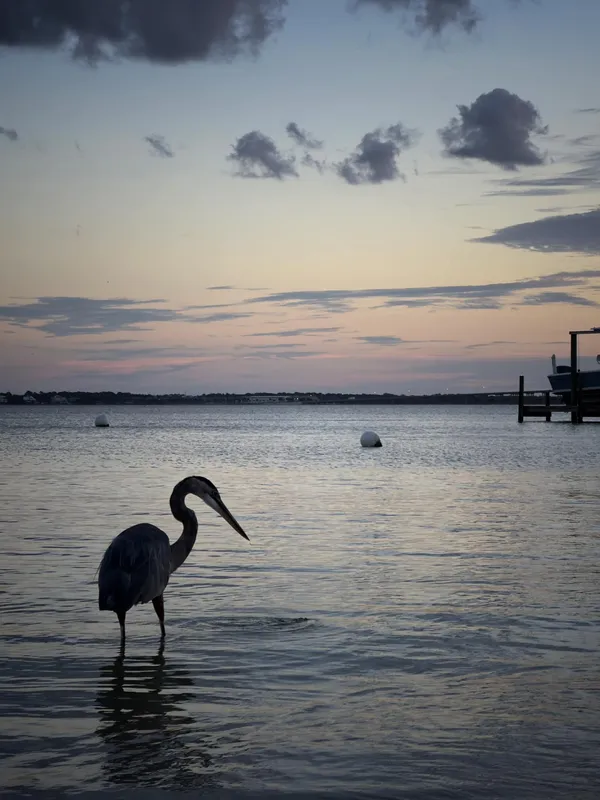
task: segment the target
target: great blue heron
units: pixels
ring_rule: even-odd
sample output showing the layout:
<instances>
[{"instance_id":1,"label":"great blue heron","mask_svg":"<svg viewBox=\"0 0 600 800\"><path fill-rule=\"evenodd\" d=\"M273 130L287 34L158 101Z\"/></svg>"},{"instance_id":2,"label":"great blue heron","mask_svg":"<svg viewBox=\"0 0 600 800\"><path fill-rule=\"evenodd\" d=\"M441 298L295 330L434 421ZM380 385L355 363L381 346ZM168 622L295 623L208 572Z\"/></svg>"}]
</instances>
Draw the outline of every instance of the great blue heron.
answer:
<instances>
[{"instance_id":1,"label":"great blue heron","mask_svg":"<svg viewBox=\"0 0 600 800\"><path fill-rule=\"evenodd\" d=\"M117 614L121 630L121 643L125 642L125 619L127 611L137 604L152 602L160 623L161 637L165 637L163 594L171 575L187 558L196 540L198 525L196 514L184 502L188 494L195 494L228 522L232 528L248 541L248 537L224 503L215 485L205 477L189 476L175 485L170 498L170 507L174 518L183 524L183 530L179 538L171 546L167 534L153 524L141 523L128 528L115 537L107 549L100 564L98 579L100 610L111 610Z\"/></svg>"}]
</instances>

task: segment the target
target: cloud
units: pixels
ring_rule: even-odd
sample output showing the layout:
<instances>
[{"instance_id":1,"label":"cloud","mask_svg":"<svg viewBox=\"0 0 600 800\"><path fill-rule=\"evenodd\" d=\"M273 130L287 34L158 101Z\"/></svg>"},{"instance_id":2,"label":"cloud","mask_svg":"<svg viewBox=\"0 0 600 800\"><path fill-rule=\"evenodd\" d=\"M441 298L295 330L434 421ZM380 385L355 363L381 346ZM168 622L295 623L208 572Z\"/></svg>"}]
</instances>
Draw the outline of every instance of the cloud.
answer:
<instances>
[{"instance_id":1,"label":"cloud","mask_svg":"<svg viewBox=\"0 0 600 800\"><path fill-rule=\"evenodd\" d=\"M323 355L324 353L320 351L311 351L290 349L286 350L273 348L269 350L257 348L251 351L244 352L242 358L247 359L282 359L287 360L303 358L311 358Z\"/></svg>"},{"instance_id":2,"label":"cloud","mask_svg":"<svg viewBox=\"0 0 600 800\"><path fill-rule=\"evenodd\" d=\"M502 228L487 236L471 240L480 243L502 244L513 248L534 250L544 252L567 252L600 255L600 207L594 210L582 213L552 216L531 222L522 223Z\"/></svg>"},{"instance_id":3,"label":"cloud","mask_svg":"<svg viewBox=\"0 0 600 800\"><path fill-rule=\"evenodd\" d=\"M354 153L335 166L337 174L350 185L369 184L377 184L387 181L395 180L403 176L398 169L397 160L401 153L415 143L417 133L409 130L400 123L384 128L378 128L368 133L363 136Z\"/></svg>"},{"instance_id":4,"label":"cloud","mask_svg":"<svg viewBox=\"0 0 600 800\"><path fill-rule=\"evenodd\" d=\"M533 104L504 89L498 88L479 96L470 106L458 105L459 118L454 117L439 133L447 155L454 158L483 160L507 170L515 170L519 166L531 166L543 164L545 159L531 139L533 134L546 134L548 129L542 125L540 114Z\"/></svg>"},{"instance_id":5,"label":"cloud","mask_svg":"<svg viewBox=\"0 0 600 800\"><path fill-rule=\"evenodd\" d=\"M363 336L355 337L356 340L368 345L373 345L385 347L393 347L399 345L413 345L449 343L455 342L457 340L447 339L408 340L392 335L377 335L373 336ZM420 349L413 347L409 347L406 349Z\"/></svg>"},{"instance_id":6,"label":"cloud","mask_svg":"<svg viewBox=\"0 0 600 800\"><path fill-rule=\"evenodd\" d=\"M317 150L323 147L323 141L315 138L308 132L300 127L294 122L290 122L286 127L286 131L292 140L299 146L305 149L301 159L301 164L309 168L317 170L320 174L324 173L327 167L327 163L325 159L318 159L309 152L309 150Z\"/></svg>"},{"instance_id":7,"label":"cloud","mask_svg":"<svg viewBox=\"0 0 600 800\"><path fill-rule=\"evenodd\" d=\"M286 307L318 308L341 313L349 311L361 300L378 298L384 301L381 307L393 307L417 302L422 306L442 306L467 310L478 308L498 308L519 299L527 292L539 292L548 289L586 287L589 281L600 277L600 269L594 270L565 271L526 279L499 283L393 288L384 288L349 290L304 290L272 293L247 300L247 304L271 303Z\"/></svg>"},{"instance_id":8,"label":"cloud","mask_svg":"<svg viewBox=\"0 0 600 800\"><path fill-rule=\"evenodd\" d=\"M214 286L210 286L206 287L208 291L220 291L233 290L237 287L235 287L231 285L212 285Z\"/></svg>"},{"instance_id":9,"label":"cloud","mask_svg":"<svg viewBox=\"0 0 600 800\"><path fill-rule=\"evenodd\" d=\"M31 327L54 337L105 334L111 332L148 330L150 326L157 323L177 321L192 323L209 323L251 316L249 312L231 313L220 313L202 316L194 316L175 309L155 307L163 300L135 300L126 298L100 299L56 296L58 297L40 297L31 303L0 305L0 320L19 327Z\"/></svg>"},{"instance_id":10,"label":"cloud","mask_svg":"<svg viewBox=\"0 0 600 800\"><path fill-rule=\"evenodd\" d=\"M185 320L189 322L198 323L208 323L226 321L250 317L252 315L247 312L222 312L196 317L186 317Z\"/></svg>"},{"instance_id":11,"label":"cloud","mask_svg":"<svg viewBox=\"0 0 600 800\"><path fill-rule=\"evenodd\" d=\"M538 294L526 296L523 300L521 305L534 305L563 304L596 307L600 304L588 298L583 297L564 292L543 292Z\"/></svg>"},{"instance_id":12,"label":"cloud","mask_svg":"<svg viewBox=\"0 0 600 800\"><path fill-rule=\"evenodd\" d=\"M577 109L576 111L577 113L590 114L600 114L600 107L587 107L589 108L585 108Z\"/></svg>"},{"instance_id":13,"label":"cloud","mask_svg":"<svg viewBox=\"0 0 600 800\"><path fill-rule=\"evenodd\" d=\"M386 302L386 306L390 306L412 308L419 308L428 306L432 303L429 298L404 298ZM372 308L378 308L381 306L375 306Z\"/></svg>"},{"instance_id":14,"label":"cloud","mask_svg":"<svg viewBox=\"0 0 600 800\"><path fill-rule=\"evenodd\" d=\"M311 168L315 169L321 174L323 174L327 168L327 163L325 159L320 160L315 158L312 154L307 152L303 156L301 161L302 165Z\"/></svg>"},{"instance_id":15,"label":"cloud","mask_svg":"<svg viewBox=\"0 0 600 800\"><path fill-rule=\"evenodd\" d=\"M294 342L276 343L270 342L266 344L254 344L250 345L240 344L234 347L235 350L248 350L252 349L255 350L264 349L266 350L279 349L305 348L307 346L303 343ZM250 337L250 334L246 335Z\"/></svg>"},{"instance_id":16,"label":"cloud","mask_svg":"<svg viewBox=\"0 0 600 800\"><path fill-rule=\"evenodd\" d=\"M474 30L481 18L480 14L472 0L355 0L353 7L367 6L376 7L388 12L398 11L413 14L418 29L439 35L444 28L450 25L456 25L469 33Z\"/></svg>"},{"instance_id":17,"label":"cloud","mask_svg":"<svg viewBox=\"0 0 600 800\"><path fill-rule=\"evenodd\" d=\"M159 359L201 357L206 353L198 348L190 348L185 346L171 347L135 346L137 347L106 347L91 349L80 348L75 351L79 361L104 361L108 362L138 360L155 360Z\"/></svg>"},{"instance_id":18,"label":"cloud","mask_svg":"<svg viewBox=\"0 0 600 800\"><path fill-rule=\"evenodd\" d=\"M485 194L489 196L555 196L562 195L572 192L595 192L600 190L600 150L593 150L578 157L575 161L575 168L571 168L561 174L546 177L522 179L523 178L497 181L502 188Z\"/></svg>"},{"instance_id":19,"label":"cloud","mask_svg":"<svg viewBox=\"0 0 600 800\"><path fill-rule=\"evenodd\" d=\"M173 158L174 152L162 135L152 134L154 135L145 136L144 139L151 147L151 151L156 155L167 158Z\"/></svg>"},{"instance_id":20,"label":"cloud","mask_svg":"<svg viewBox=\"0 0 600 800\"><path fill-rule=\"evenodd\" d=\"M6 138L10 141L18 141L18 134L16 130L0 126L0 136L4 136Z\"/></svg>"},{"instance_id":21,"label":"cloud","mask_svg":"<svg viewBox=\"0 0 600 800\"><path fill-rule=\"evenodd\" d=\"M287 0L169 0L103 0L96 2L68 2L64 0L31 0L12 2L0 3L0 46L19 48L55 49L67 46L73 58L93 64L113 57L171 64L221 59L230 60L242 54L256 54L264 43L283 23L282 11Z\"/></svg>"},{"instance_id":22,"label":"cloud","mask_svg":"<svg viewBox=\"0 0 600 800\"><path fill-rule=\"evenodd\" d=\"M322 141L314 138L307 131L302 129L294 122L290 122L286 127L286 131L296 144L308 149L320 149L323 145Z\"/></svg>"},{"instance_id":23,"label":"cloud","mask_svg":"<svg viewBox=\"0 0 600 800\"><path fill-rule=\"evenodd\" d=\"M513 345L518 343L513 340L496 340L494 341L465 345L464 349L470 350L471 349L475 349L505 345Z\"/></svg>"},{"instance_id":24,"label":"cloud","mask_svg":"<svg viewBox=\"0 0 600 800\"><path fill-rule=\"evenodd\" d=\"M285 156L280 152L272 139L259 131L251 131L238 138L236 142L232 147L232 152L227 158L238 165L238 170L235 174L240 177L247 178L272 178L281 180L287 177L298 177L293 156Z\"/></svg>"},{"instance_id":25,"label":"cloud","mask_svg":"<svg viewBox=\"0 0 600 800\"><path fill-rule=\"evenodd\" d=\"M391 335L382 335L378 336L366 336L354 337L359 341L365 344L387 346L394 346L400 344L404 344L406 341L399 337Z\"/></svg>"},{"instance_id":26,"label":"cloud","mask_svg":"<svg viewBox=\"0 0 600 800\"><path fill-rule=\"evenodd\" d=\"M318 327L316 328L301 328L278 331L272 331L248 334L248 336L255 337L294 337L319 333L328 333L340 331L342 329L338 327Z\"/></svg>"},{"instance_id":27,"label":"cloud","mask_svg":"<svg viewBox=\"0 0 600 800\"><path fill-rule=\"evenodd\" d=\"M229 308L234 307L239 305L239 303L216 303L212 304L206 304L185 306L184 309L185 311L198 310L206 310L218 308Z\"/></svg>"},{"instance_id":28,"label":"cloud","mask_svg":"<svg viewBox=\"0 0 600 800\"><path fill-rule=\"evenodd\" d=\"M232 60L243 55L256 56L266 41L282 28L287 0L139 0L103 0L83 2L79 0L4 0L0 5L0 47L26 49L67 49L75 60L94 65L106 60L129 59L166 64L178 64L216 60ZM414 20L418 31L439 35L444 28L454 25L468 32L474 31L481 17L474 0L351 0L349 7L352 11L362 6L390 12L398 11Z\"/></svg>"},{"instance_id":29,"label":"cloud","mask_svg":"<svg viewBox=\"0 0 600 800\"><path fill-rule=\"evenodd\" d=\"M585 146L584 147L592 146L596 144L600 138L600 134L596 133L592 133L575 137L568 139L568 144L577 147Z\"/></svg>"}]
</instances>

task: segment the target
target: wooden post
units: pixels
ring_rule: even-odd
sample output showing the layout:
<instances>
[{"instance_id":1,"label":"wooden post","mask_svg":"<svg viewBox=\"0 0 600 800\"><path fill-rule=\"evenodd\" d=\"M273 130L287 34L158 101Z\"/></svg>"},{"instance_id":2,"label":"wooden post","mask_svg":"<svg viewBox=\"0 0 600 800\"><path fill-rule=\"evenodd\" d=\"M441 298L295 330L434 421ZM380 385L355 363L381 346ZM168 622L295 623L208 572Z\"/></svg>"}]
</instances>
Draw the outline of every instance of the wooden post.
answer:
<instances>
[{"instance_id":1,"label":"wooden post","mask_svg":"<svg viewBox=\"0 0 600 800\"><path fill-rule=\"evenodd\" d=\"M524 377L522 374L519 378L519 388L518 411L518 422L523 424L524 414Z\"/></svg>"},{"instance_id":2,"label":"wooden post","mask_svg":"<svg viewBox=\"0 0 600 800\"><path fill-rule=\"evenodd\" d=\"M580 422L578 391L577 356L577 332L570 332L570 355L571 377L571 421L574 425Z\"/></svg>"},{"instance_id":3,"label":"wooden post","mask_svg":"<svg viewBox=\"0 0 600 800\"><path fill-rule=\"evenodd\" d=\"M546 414L545 419L546 423L551 421L551 417L550 398L550 391L546 391L545 394L545 402Z\"/></svg>"}]
</instances>

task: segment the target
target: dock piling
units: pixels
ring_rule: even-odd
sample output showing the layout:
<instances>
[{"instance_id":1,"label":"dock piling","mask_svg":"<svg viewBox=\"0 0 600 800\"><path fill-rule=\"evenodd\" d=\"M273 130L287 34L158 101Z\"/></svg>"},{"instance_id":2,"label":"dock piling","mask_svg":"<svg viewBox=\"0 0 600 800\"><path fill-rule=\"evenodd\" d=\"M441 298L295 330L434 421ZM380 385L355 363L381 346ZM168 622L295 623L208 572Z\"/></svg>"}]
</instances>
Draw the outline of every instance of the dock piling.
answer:
<instances>
[{"instance_id":1,"label":"dock piling","mask_svg":"<svg viewBox=\"0 0 600 800\"><path fill-rule=\"evenodd\" d=\"M580 412L578 398L578 382L577 363L578 361L577 332L570 332L570 357L571 379L571 397L570 401L571 407L571 422L576 425L581 421L580 416Z\"/></svg>"},{"instance_id":2,"label":"dock piling","mask_svg":"<svg viewBox=\"0 0 600 800\"><path fill-rule=\"evenodd\" d=\"M523 424L524 418L524 376L520 374L519 379L519 385L518 408L518 422Z\"/></svg>"}]
</instances>

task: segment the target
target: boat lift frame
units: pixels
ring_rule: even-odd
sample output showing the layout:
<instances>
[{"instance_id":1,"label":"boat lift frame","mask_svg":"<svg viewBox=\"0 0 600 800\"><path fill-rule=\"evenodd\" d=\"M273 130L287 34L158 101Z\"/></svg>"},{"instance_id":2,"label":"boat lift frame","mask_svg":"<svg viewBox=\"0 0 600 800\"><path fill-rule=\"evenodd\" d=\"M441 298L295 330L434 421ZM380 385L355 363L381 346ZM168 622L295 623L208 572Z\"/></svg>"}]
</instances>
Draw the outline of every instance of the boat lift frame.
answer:
<instances>
[{"instance_id":1,"label":"boat lift frame","mask_svg":"<svg viewBox=\"0 0 600 800\"><path fill-rule=\"evenodd\" d=\"M544 417L547 422L551 421L553 412L570 412L570 420L572 424L579 424L583 422L583 416L600 417L600 407L588 407L583 401L582 394L580 390L580 375L577 369L578 355L578 337L583 335L600 334L600 327L595 327L590 329L569 331L570 341L570 368L571 374L570 397L569 405L556 406L551 400L551 391L541 392L545 399L544 403L526 404L525 399L526 395L533 393L524 391L524 376L519 376L518 422L522 423L525 417Z\"/></svg>"},{"instance_id":2,"label":"boat lift frame","mask_svg":"<svg viewBox=\"0 0 600 800\"><path fill-rule=\"evenodd\" d=\"M581 423L581 408L578 400L579 378L579 374L577 370L578 354L578 336L585 335L600 334L600 327L596 327L586 330L577 330L569 332L570 340L570 356L571 378L571 396L570 400L571 410L571 423L576 424Z\"/></svg>"}]
</instances>

